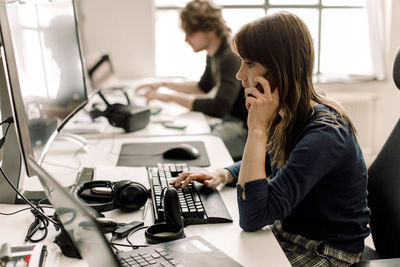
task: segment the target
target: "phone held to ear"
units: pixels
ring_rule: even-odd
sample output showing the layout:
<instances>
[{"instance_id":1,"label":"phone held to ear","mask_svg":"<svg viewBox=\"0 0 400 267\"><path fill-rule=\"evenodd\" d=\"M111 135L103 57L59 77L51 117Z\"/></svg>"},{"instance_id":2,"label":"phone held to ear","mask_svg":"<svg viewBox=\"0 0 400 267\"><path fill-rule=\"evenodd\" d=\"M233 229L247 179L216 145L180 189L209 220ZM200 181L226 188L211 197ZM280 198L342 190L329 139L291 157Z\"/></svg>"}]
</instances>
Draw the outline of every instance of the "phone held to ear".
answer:
<instances>
[{"instance_id":1,"label":"phone held to ear","mask_svg":"<svg viewBox=\"0 0 400 267\"><path fill-rule=\"evenodd\" d=\"M276 87L276 84L274 79L270 73L269 70L263 77L268 80L270 85L271 91L271 93L273 93ZM264 90L261 84L259 83L257 83L256 88L257 88L259 92L264 93ZM254 95L250 94L248 94L248 97L255 97Z\"/></svg>"},{"instance_id":2,"label":"phone held to ear","mask_svg":"<svg viewBox=\"0 0 400 267\"><path fill-rule=\"evenodd\" d=\"M273 77L270 73L269 70L263 77L267 79L269 82L271 90L271 93L273 93L276 87L276 85L275 81ZM261 84L259 82L256 86L257 89L262 93L264 93L264 90Z\"/></svg>"}]
</instances>

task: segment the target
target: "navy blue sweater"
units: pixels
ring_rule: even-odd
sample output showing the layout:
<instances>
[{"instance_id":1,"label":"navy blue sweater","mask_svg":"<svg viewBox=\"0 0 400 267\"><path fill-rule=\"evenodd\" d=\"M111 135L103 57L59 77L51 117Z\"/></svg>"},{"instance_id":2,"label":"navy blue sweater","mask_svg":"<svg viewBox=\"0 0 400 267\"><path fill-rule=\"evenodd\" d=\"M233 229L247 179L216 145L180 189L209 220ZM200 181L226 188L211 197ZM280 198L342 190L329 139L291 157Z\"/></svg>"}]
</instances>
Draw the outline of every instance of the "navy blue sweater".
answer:
<instances>
[{"instance_id":1,"label":"navy blue sweater","mask_svg":"<svg viewBox=\"0 0 400 267\"><path fill-rule=\"evenodd\" d=\"M240 217L240 226L247 231L254 231L271 224L276 220L281 220L283 229L288 232L301 235L314 240L323 240L326 244L351 253L357 253L362 251L364 247L364 240L370 233L368 226L370 213L367 204L367 171L364 159L358 143L348 125L338 120L342 127L334 126L316 121L327 120L325 112L335 112L324 105L317 105L309 122L300 133L287 161L282 169L270 164L273 156L268 154L265 167L268 179L264 179L246 183L243 190L241 185L237 185L238 204ZM237 181L241 162L237 163L227 168ZM245 191L246 199L242 201L241 196L244 189Z\"/></svg>"}]
</instances>

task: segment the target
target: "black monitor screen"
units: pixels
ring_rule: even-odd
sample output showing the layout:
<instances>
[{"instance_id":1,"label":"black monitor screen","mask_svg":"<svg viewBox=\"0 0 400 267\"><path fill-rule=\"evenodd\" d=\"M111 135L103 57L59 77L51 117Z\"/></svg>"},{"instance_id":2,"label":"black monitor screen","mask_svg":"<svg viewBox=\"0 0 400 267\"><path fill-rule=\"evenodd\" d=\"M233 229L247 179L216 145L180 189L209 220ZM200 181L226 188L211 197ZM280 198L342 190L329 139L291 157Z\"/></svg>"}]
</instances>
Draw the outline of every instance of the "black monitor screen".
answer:
<instances>
[{"instance_id":1,"label":"black monitor screen","mask_svg":"<svg viewBox=\"0 0 400 267\"><path fill-rule=\"evenodd\" d=\"M34 156L37 161L43 156L45 146L54 134L76 110L84 104L87 100L84 75L75 14L73 0L62 0L52 1L31 0L24 3L17 2L7 3L5 9L8 25L1 25L3 34L9 35L3 37L5 45L11 90L20 90L18 94L12 93L16 98L19 94L22 98L23 108L26 114L26 121L28 125L30 142L33 148ZM22 112L17 99L14 103L14 112ZM16 73L12 73L12 68L16 68ZM24 137L23 132L20 136Z\"/></svg>"}]
</instances>

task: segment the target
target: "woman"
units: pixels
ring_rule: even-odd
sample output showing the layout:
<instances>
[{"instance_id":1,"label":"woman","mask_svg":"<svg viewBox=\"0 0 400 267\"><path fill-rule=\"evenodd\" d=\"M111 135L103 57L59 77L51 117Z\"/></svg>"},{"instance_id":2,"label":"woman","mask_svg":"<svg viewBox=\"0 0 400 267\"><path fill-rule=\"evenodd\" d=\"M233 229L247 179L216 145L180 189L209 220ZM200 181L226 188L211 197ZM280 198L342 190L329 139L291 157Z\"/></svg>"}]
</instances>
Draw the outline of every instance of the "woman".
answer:
<instances>
[{"instance_id":1,"label":"woman","mask_svg":"<svg viewBox=\"0 0 400 267\"><path fill-rule=\"evenodd\" d=\"M294 266L347 266L360 260L364 247L364 240L369 234L369 210L367 206L367 171L361 150L357 142L355 129L349 118L341 107L315 90L312 83L314 52L311 36L304 22L293 14L282 12L259 19L246 25L234 36L234 47L242 62L237 77L245 88L246 104L248 111L248 136L242 161L224 169L220 169L210 172L185 172L173 182L177 186L185 186L192 180L202 181L207 186L214 188L222 183L236 183L240 220L240 226L247 231L255 231L267 225L273 225L272 229L290 262ZM269 87L276 81L276 88Z\"/></svg>"}]
</instances>

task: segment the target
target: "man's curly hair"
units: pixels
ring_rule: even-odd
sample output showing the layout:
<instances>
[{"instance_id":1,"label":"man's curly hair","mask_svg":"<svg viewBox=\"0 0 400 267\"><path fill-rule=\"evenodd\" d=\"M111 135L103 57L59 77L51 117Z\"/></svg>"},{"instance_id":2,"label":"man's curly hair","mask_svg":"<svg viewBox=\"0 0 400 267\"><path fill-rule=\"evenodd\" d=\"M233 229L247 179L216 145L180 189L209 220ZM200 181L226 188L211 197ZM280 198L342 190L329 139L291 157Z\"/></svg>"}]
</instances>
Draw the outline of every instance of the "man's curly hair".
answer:
<instances>
[{"instance_id":1,"label":"man's curly hair","mask_svg":"<svg viewBox=\"0 0 400 267\"><path fill-rule=\"evenodd\" d=\"M195 0L188 3L180 12L181 26L185 33L189 35L199 31L206 32L211 31L215 31L217 35L222 38L228 37L231 32L230 28L227 26L225 21L222 16L221 8L206 0Z\"/></svg>"}]
</instances>

